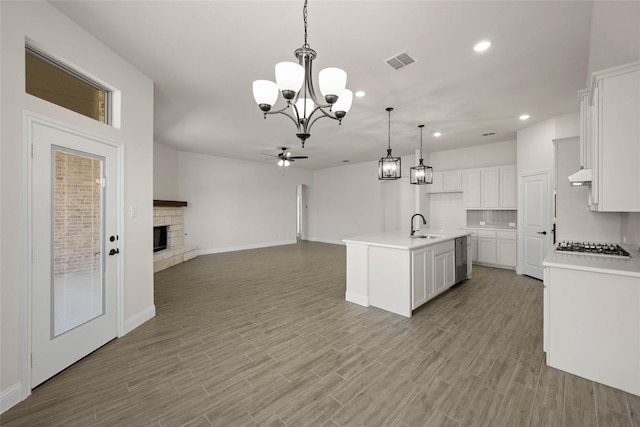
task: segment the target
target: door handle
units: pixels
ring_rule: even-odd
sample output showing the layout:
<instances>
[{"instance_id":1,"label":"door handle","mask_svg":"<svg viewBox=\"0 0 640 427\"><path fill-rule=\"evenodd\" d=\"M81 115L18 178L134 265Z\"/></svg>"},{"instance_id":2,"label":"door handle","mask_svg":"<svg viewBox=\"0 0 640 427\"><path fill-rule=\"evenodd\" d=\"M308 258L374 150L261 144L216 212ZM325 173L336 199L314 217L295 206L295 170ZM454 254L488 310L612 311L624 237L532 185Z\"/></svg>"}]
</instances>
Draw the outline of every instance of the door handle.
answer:
<instances>
[{"instance_id":1,"label":"door handle","mask_svg":"<svg viewBox=\"0 0 640 427\"><path fill-rule=\"evenodd\" d=\"M537 232L537 234L540 234L545 235L548 233L545 231L541 231L543 232Z\"/></svg>"},{"instance_id":2,"label":"door handle","mask_svg":"<svg viewBox=\"0 0 640 427\"><path fill-rule=\"evenodd\" d=\"M109 253L110 256L112 256L119 253L119 249L115 248L117 249L111 249Z\"/></svg>"}]
</instances>

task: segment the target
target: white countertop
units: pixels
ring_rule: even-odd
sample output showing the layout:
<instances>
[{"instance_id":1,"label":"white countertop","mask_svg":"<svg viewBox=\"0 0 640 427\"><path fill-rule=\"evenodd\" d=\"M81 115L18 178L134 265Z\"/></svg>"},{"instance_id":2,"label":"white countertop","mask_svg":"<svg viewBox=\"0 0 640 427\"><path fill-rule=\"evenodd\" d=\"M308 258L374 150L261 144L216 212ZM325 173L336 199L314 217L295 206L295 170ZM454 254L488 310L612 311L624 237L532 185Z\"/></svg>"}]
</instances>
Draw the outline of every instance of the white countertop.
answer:
<instances>
[{"instance_id":1,"label":"white countertop","mask_svg":"<svg viewBox=\"0 0 640 427\"><path fill-rule=\"evenodd\" d=\"M470 235L470 231L464 230L421 229L415 233L415 236L426 235L436 235L441 237L433 239L411 238L408 231L402 231L384 232L347 238L342 240L347 244L365 244L371 246L375 246L410 250L440 243L457 238Z\"/></svg>"},{"instance_id":2,"label":"white countertop","mask_svg":"<svg viewBox=\"0 0 640 427\"><path fill-rule=\"evenodd\" d=\"M636 277L640 277L640 251L637 245L623 244L619 244L630 253L630 258L623 258L576 254L560 252L556 252L555 247L548 254L543 262L543 266L595 272L620 275Z\"/></svg>"}]
</instances>

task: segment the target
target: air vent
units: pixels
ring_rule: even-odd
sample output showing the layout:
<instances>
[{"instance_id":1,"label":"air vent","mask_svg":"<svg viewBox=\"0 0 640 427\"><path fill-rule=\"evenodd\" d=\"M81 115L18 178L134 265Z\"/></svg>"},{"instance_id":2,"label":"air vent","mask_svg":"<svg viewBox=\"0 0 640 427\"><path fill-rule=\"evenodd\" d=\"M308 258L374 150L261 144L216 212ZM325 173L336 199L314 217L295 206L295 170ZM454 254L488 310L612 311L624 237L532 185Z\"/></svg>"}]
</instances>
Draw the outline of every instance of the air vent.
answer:
<instances>
[{"instance_id":1,"label":"air vent","mask_svg":"<svg viewBox=\"0 0 640 427\"><path fill-rule=\"evenodd\" d=\"M482 134L482 136L490 136L495 135L495 132L490 132Z\"/></svg>"},{"instance_id":2,"label":"air vent","mask_svg":"<svg viewBox=\"0 0 640 427\"><path fill-rule=\"evenodd\" d=\"M384 61L393 68L397 70L417 61L405 52L402 52Z\"/></svg>"}]
</instances>

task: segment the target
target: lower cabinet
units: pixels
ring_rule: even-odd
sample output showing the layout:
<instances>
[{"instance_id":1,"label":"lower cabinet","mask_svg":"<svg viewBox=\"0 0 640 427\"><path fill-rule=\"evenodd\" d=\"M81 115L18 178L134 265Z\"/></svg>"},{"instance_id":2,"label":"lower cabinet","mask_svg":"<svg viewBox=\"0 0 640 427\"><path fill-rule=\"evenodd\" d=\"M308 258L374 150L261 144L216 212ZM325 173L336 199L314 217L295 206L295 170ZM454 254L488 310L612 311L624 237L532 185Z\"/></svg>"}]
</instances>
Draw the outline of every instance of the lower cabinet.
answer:
<instances>
[{"instance_id":1,"label":"lower cabinet","mask_svg":"<svg viewBox=\"0 0 640 427\"><path fill-rule=\"evenodd\" d=\"M434 259L434 251L432 247L428 247L412 251L412 310L423 304L435 295L434 281L433 278L434 271L433 267Z\"/></svg>"},{"instance_id":2,"label":"lower cabinet","mask_svg":"<svg viewBox=\"0 0 640 427\"><path fill-rule=\"evenodd\" d=\"M515 269L517 262L517 232L514 230L505 230L503 231L478 229L471 232L478 238L471 237L471 257L473 262L495 266Z\"/></svg>"},{"instance_id":3,"label":"lower cabinet","mask_svg":"<svg viewBox=\"0 0 640 427\"><path fill-rule=\"evenodd\" d=\"M415 309L440 293L451 287L455 281L455 253L454 240L441 243L412 251L411 255L412 267L411 275L412 277L412 309Z\"/></svg>"}]
</instances>

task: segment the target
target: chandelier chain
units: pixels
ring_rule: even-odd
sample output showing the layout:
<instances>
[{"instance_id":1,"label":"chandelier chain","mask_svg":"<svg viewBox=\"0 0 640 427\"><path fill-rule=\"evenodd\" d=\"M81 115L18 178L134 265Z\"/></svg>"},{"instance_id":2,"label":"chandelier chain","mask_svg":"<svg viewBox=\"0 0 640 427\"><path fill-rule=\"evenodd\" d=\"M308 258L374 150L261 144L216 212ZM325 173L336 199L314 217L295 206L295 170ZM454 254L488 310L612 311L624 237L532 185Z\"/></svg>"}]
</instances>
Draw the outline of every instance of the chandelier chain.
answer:
<instances>
[{"instance_id":1,"label":"chandelier chain","mask_svg":"<svg viewBox=\"0 0 640 427\"><path fill-rule=\"evenodd\" d=\"M304 43L303 47L308 48L310 47L307 41L307 28L308 24L307 20L308 16L307 7L307 0L305 0L303 8L303 12L304 30Z\"/></svg>"}]
</instances>

